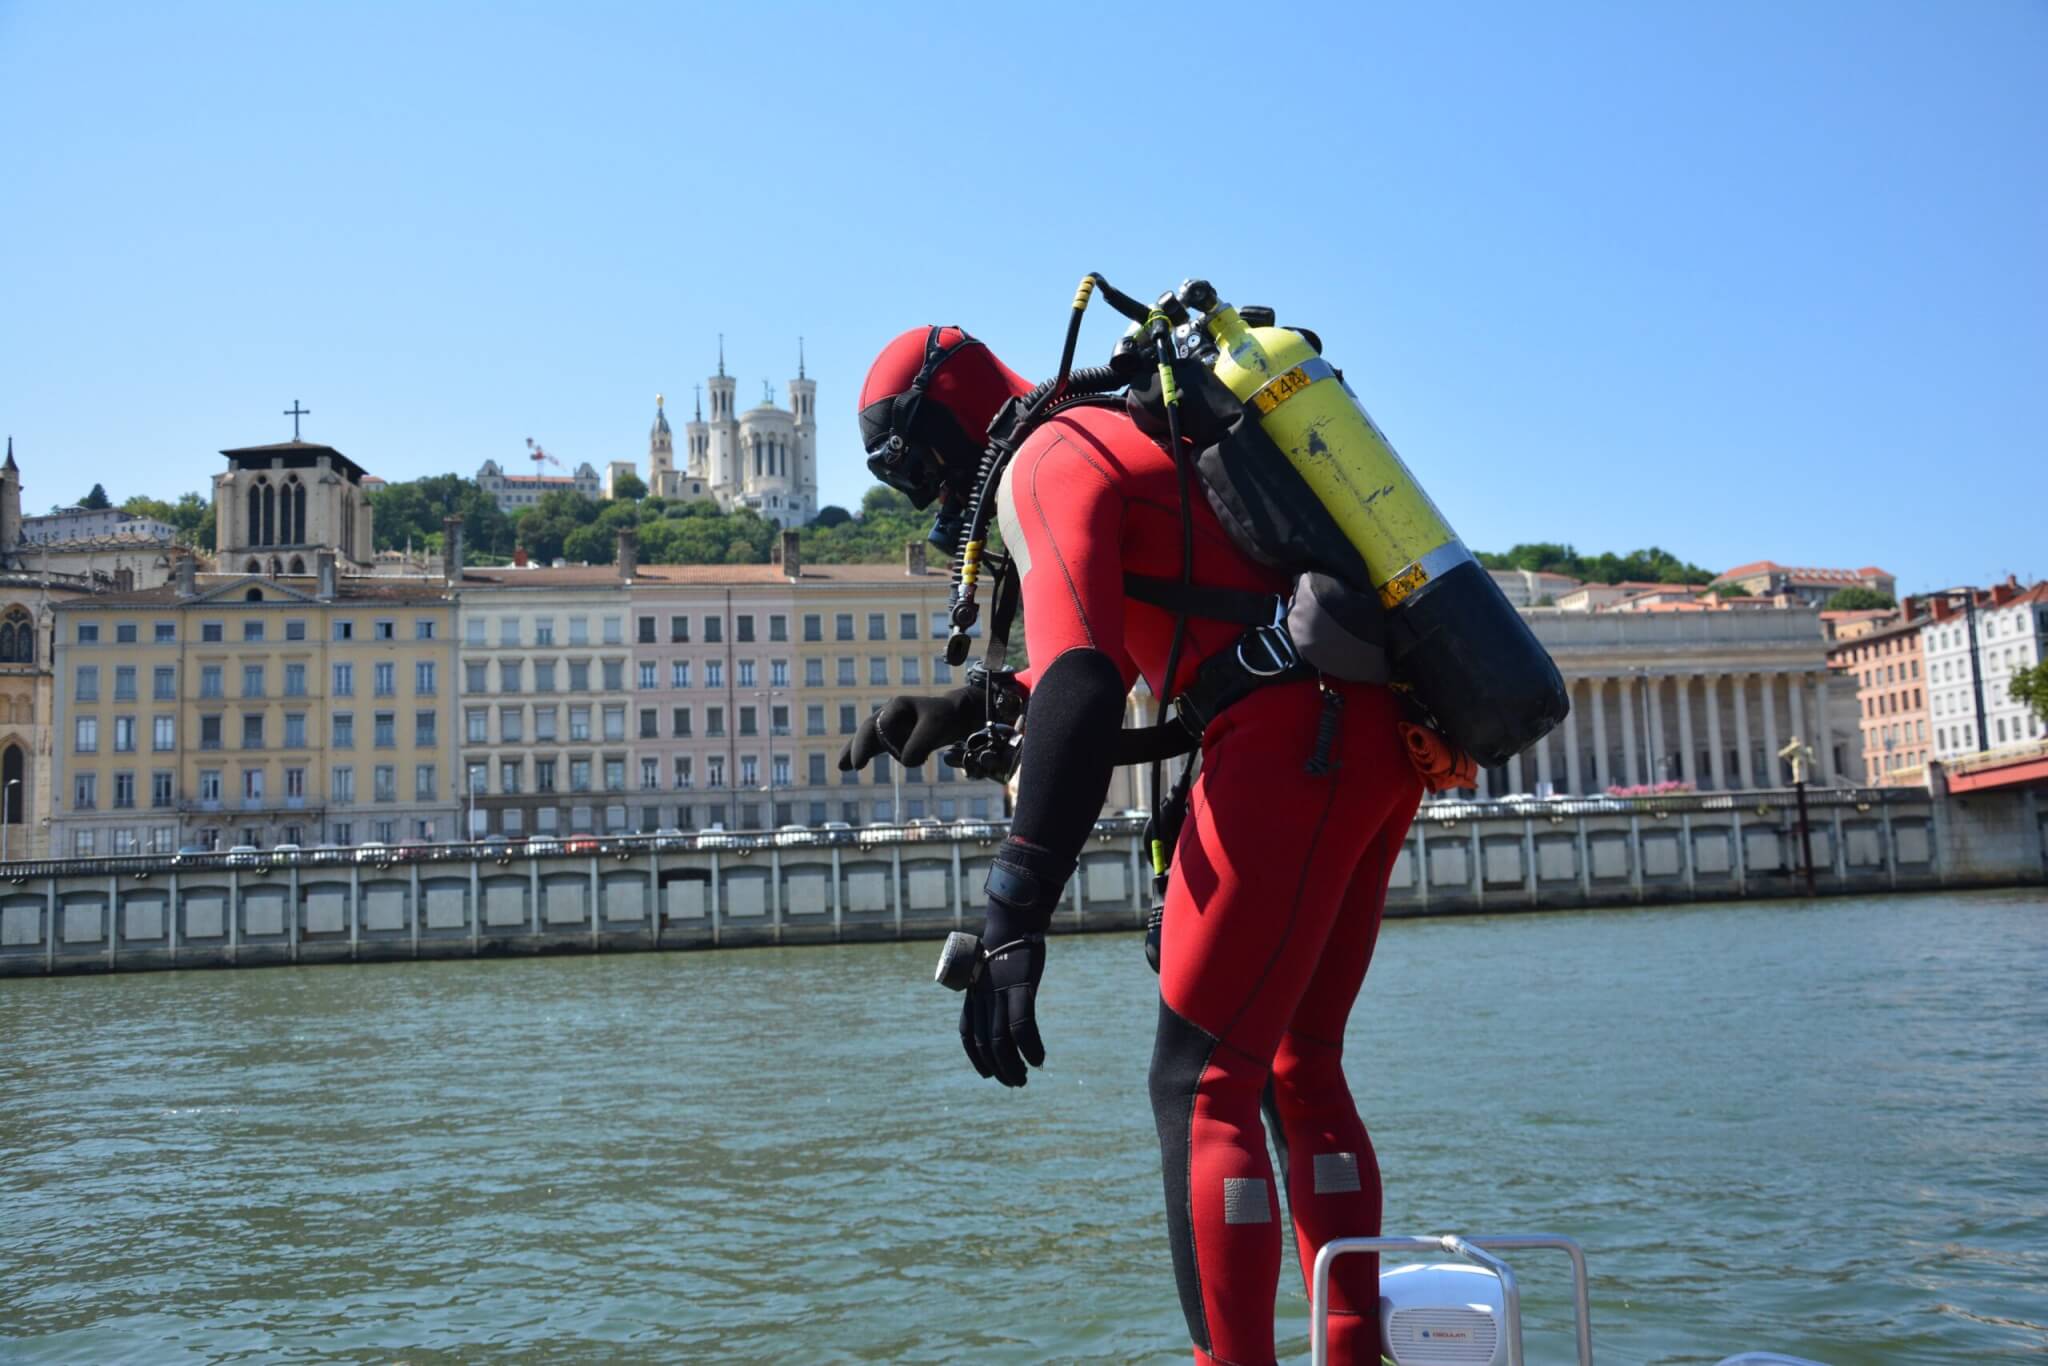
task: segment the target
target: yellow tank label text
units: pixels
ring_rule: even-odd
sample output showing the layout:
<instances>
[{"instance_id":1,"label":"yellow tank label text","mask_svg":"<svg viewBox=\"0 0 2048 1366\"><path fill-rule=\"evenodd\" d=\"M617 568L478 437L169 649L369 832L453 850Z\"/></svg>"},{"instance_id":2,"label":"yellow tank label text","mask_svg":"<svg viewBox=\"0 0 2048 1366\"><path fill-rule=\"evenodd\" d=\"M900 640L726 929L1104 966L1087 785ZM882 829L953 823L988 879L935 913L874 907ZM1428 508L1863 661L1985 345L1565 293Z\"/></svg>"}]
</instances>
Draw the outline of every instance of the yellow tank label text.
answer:
<instances>
[{"instance_id":1,"label":"yellow tank label text","mask_svg":"<svg viewBox=\"0 0 2048 1366\"><path fill-rule=\"evenodd\" d=\"M1297 366L1273 380L1253 396L1254 403L1262 414L1270 414L1286 400L1307 387L1312 382L1301 366Z\"/></svg>"},{"instance_id":2,"label":"yellow tank label text","mask_svg":"<svg viewBox=\"0 0 2048 1366\"><path fill-rule=\"evenodd\" d=\"M1428 571L1420 561L1410 564L1391 578L1379 589L1383 608L1392 609L1421 587L1429 578Z\"/></svg>"}]
</instances>

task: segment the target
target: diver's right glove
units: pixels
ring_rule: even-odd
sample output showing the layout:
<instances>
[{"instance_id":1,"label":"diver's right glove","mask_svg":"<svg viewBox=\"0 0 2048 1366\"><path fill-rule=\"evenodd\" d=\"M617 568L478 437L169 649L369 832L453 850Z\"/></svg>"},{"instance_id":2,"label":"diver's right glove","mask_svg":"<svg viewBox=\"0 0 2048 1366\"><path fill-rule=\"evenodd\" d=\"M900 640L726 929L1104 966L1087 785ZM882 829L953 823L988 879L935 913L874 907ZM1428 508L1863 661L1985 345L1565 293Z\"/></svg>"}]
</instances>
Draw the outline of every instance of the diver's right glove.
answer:
<instances>
[{"instance_id":1,"label":"diver's right glove","mask_svg":"<svg viewBox=\"0 0 2048 1366\"><path fill-rule=\"evenodd\" d=\"M980 942L982 958L965 989L960 1025L963 1048L977 1072L1014 1088L1028 1084L1028 1067L1043 1067L1045 1051L1035 1018L1035 996L1045 968L1046 930L1074 867L1074 859L1062 859L1042 848L1012 837L999 848L986 883L988 905Z\"/></svg>"},{"instance_id":2,"label":"diver's right glove","mask_svg":"<svg viewBox=\"0 0 2048 1366\"><path fill-rule=\"evenodd\" d=\"M887 753L909 767L921 766L933 753L963 741L984 724L986 706L981 692L964 686L940 695L900 695L889 700L864 722L841 754L838 765L841 771L861 770L877 756Z\"/></svg>"}]
</instances>

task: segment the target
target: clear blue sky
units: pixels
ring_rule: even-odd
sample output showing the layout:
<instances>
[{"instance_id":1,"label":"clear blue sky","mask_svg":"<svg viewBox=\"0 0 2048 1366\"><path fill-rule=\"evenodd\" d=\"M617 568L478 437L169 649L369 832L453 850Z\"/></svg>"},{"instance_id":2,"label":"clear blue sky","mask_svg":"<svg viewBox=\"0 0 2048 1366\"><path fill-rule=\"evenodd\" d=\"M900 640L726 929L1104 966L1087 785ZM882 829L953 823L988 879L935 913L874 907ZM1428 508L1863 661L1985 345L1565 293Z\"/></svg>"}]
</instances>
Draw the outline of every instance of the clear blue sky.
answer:
<instances>
[{"instance_id":1,"label":"clear blue sky","mask_svg":"<svg viewBox=\"0 0 2048 1366\"><path fill-rule=\"evenodd\" d=\"M852 410L865 365L886 336L926 321L964 322L1028 375L1051 369L1075 279L1091 268L1142 294L1196 274L1313 327L1469 544L1562 539L1589 551L1657 544L1716 569L1754 558L1893 569L1905 589L2048 568L2048 5L2026 1L1297 7L812 6L0 3L0 430L14 434L32 509L74 500L98 479L116 496L206 488L222 447L287 438L291 399L313 409L305 431L391 479L518 461L530 435L567 460L643 459L655 391L685 410L722 333L745 400L793 374L798 333L820 386L825 497L851 502L865 486Z\"/></svg>"}]
</instances>

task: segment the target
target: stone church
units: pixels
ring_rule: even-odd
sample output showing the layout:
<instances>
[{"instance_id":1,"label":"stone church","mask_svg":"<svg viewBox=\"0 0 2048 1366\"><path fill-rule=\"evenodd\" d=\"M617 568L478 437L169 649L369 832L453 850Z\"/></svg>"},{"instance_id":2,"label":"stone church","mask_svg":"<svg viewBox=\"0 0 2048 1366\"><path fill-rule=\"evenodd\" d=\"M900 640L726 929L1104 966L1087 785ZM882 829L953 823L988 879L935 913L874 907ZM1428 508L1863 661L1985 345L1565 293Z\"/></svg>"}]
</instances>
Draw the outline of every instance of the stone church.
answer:
<instances>
[{"instance_id":1,"label":"stone church","mask_svg":"<svg viewBox=\"0 0 2048 1366\"><path fill-rule=\"evenodd\" d=\"M650 437L648 491L652 495L675 499L711 497L725 510L745 506L785 526L805 525L818 511L815 382L808 378L800 351L798 376L788 381L789 407L779 407L766 384L761 403L743 412L736 411L737 380L726 373L722 342L717 373L705 382L711 409L707 419L700 399L694 419L685 426L684 465L677 469L672 433L660 395Z\"/></svg>"},{"instance_id":2,"label":"stone church","mask_svg":"<svg viewBox=\"0 0 2048 1366\"><path fill-rule=\"evenodd\" d=\"M371 573L375 557L371 508L363 484L365 473L358 464L328 445L298 441L224 450L230 468L214 477L217 564L221 573L304 575L313 572L313 552L320 547L336 550L342 573Z\"/></svg>"}]
</instances>

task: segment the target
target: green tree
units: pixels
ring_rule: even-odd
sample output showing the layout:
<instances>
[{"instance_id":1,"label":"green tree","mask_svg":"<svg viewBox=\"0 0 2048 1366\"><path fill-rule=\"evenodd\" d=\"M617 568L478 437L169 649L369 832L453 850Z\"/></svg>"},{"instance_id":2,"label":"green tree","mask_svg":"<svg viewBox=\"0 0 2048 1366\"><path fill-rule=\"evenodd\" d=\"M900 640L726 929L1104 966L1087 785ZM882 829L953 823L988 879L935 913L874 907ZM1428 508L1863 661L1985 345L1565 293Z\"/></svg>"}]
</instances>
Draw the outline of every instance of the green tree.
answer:
<instances>
[{"instance_id":1,"label":"green tree","mask_svg":"<svg viewBox=\"0 0 2048 1366\"><path fill-rule=\"evenodd\" d=\"M2026 706L2044 722L2048 724L2048 660L2032 666L2016 670L2009 682L2009 695Z\"/></svg>"},{"instance_id":2,"label":"green tree","mask_svg":"<svg viewBox=\"0 0 2048 1366\"><path fill-rule=\"evenodd\" d=\"M616 501L639 501L647 496L647 485L634 473L629 471L620 473L613 481L612 498Z\"/></svg>"},{"instance_id":3,"label":"green tree","mask_svg":"<svg viewBox=\"0 0 2048 1366\"><path fill-rule=\"evenodd\" d=\"M1724 598L1738 597L1745 598L1754 596L1749 589L1740 583L1731 582L1714 586L1710 591L1719 597Z\"/></svg>"},{"instance_id":4,"label":"green tree","mask_svg":"<svg viewBox=\"0 0 2048 1366\"><path fill-rule=\"evenodd\" d=\"M95 483L87 495L82 498L78 506L90 510L105 510L111 508L112 503L102 484Z\"/></svg>"},{"instance_id":5,"label":"green tree","mask_svg":"<svg viewBox=\"0 0 2048 1366\"><path fill-rule=\"evenodd\" d=\"M1594 556L1583 556L1568 544L1541 542L1517 544L1504 553L1478 552L1475 556L1484 567L1562 574L1585 581L1615 583L1626 580L1679 584L1706 584L1715 574L1654 546L1621 554L1606 551Z\"/></svg>"},{"instance_id":6,"label":"green tree","mask_svg":"<svg viewBox=\"0 0 2048 1366\"><path fill-rule=\"evenodd\" d=\"M121 510L135 516L155 519L173 527L176 542L208 550L214 549L215 518L210 500L198 493L189 492L179 496L175 503L140 495L131 496L121 504Z\"/></svg>"},{"instance_id":7,"label":"green tree","mask_svg":"<svg viewBox=\"0 0 2048 1366\"><path fill-rule=\"evenodd\" d=\"M1823 610L1837 611L1879 610L1895 608L1897 604L1892 595L1863 586L1855 586L1838 590L1829 597L1824 604Z\"/></svg>"},{"instance_id":8,"label":"green tree","mask_svg":"<svg viewBox=\"0 0 2048 1366\"><path fill-rule=\"evenodd\" d=\"M824 529L828 529L842 525L852 520L852 514L839 505L826 505L821 507L811 525Z\"/></svg>"}]
</instances>

